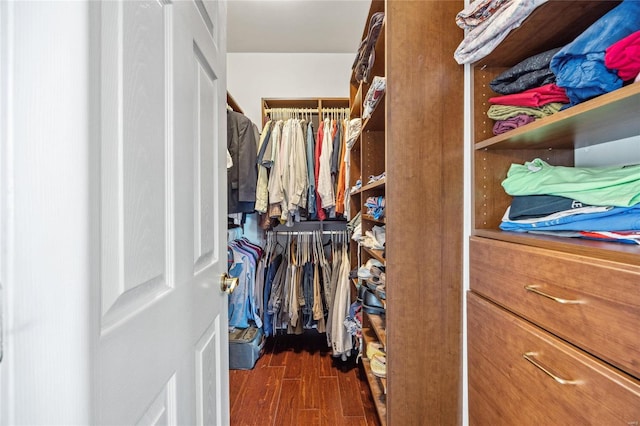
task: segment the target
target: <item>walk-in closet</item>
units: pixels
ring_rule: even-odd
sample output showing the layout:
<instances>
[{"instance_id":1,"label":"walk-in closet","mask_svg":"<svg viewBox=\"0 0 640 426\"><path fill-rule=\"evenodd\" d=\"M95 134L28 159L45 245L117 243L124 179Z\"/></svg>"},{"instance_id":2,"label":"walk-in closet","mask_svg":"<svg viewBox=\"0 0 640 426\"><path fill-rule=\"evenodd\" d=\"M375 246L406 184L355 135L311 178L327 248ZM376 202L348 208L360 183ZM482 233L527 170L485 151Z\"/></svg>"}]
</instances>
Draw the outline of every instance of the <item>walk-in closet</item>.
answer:
<instances>
[{"instance_id":1,"label":"walk-in closet","mask_svg":"<svg viewBox=\"0 0 640 426\"><path fill-rule=\"evenodd\" d=\"M262 138L274 121L302 123L308 127L298 152L307 147L308 192L317 194L299 213L257 218L267 249L287 255L300 269L301 308L293 303L284 317L299 327L267 327L266 349L253 370L231 370L231 384L240 396L232 396L231 413L240 424L252 424L243 413L252 388L262 382L269 391L257 406L268 424L498 425L525 424L634 424L639 421L638 334L632 326L638 314L640 235L635 217L640 195L638 168L640 161L637 84L639 68L638 1L537 1L413 2L372 0L369 4L344 83L347 99L296 98L260 93ZM305 271L338 260L339 279L320 277L320 294L333 301L324 322L314 322L314 282ZM580 194L609 173L625 181L615 194L629 193L629 200ZM318 144L342 162L319 167L313 155ZM344 141L327 145L326 134L334 120L341 121ZM541 170L554 175L539 184L522 189L525 177ZM247 53L230 54L230 66L250 62ZM335 342L337 317L351 340ZM577 179L584 180L578 192L562 192L553 186L569 187ZM341 236L338 245L328 240L335 231ZM299 172L294 164L286 166L290 176ZM603 193L615 191L604 182ZM337 390L333 399L324 391Z\"/></svg>"},{"instance_id":2,"label":"walk-in closet","mask_svg":"<svg viewBox=\"0 0 640 426\"><path fill-rule=\"evenodd\" d=\"M256 313L264 338L263 355L247 368L230 370L231 424L254 424L246 412L252 403L264 424L459 424L462 420L462 353L463 137L463 68L454 61L453 52L464 34L452 20L463 7L463 2L396 2L372 1L362 8L356 36L343 42L350 52L321 58L324 65L312 64L313 71L287 74L287 69L298 69L293 60L312 62L309 54L272 54L229 53L229 90L247 114L247 103L260 108L251 114L257 129L258 172L269 176L263 181L267 202L257 195L255 213L236 221L247 238L262 243L272 266L256 266L261 275L255 287ZM326 74L341 75L333 92L325 82L299 94L292 88L328 78ZM296 175L302 180L303 195L296 190ZM242 68L253 61L261 61L259 68ZM340 66L325 67L333 59L342 61ZM239 350L232 341L230 358ZM272 82L279 78L279 92Z\"/></svg>"},{"instance_id":3,"label":"walk-in closet","mask_svg":"<svg viewBox=\"0 0 640 426\"><path fill-rule=\"evenodd\" d=\"M0 425L433 426L640 425L640 0L182 0L0 1Z\"/></svg>"}]
</instances>

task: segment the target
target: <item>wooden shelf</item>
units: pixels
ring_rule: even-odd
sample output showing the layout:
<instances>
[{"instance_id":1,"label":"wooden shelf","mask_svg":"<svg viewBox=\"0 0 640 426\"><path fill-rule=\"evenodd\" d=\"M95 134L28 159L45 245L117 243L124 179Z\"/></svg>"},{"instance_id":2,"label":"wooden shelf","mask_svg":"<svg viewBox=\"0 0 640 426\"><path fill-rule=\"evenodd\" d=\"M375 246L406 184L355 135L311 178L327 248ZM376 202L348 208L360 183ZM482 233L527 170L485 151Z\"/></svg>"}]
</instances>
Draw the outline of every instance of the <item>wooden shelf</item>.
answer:
<instances>
[{"instance_id":1,"label":"wooden shelf","mask_svg":"<svg viewBox=\"0 0 640 426\"><path fill-rule=\"evenodd\" d=\"M575 149L594 145L614 140L623 139L640 134L640 84L632 84L615 91L600 96L529 124L508 132L474 144L476 150L487 149ZM615 121L615 126L611 125Z\"/></svg>"},{"instance_id":2,"label":"wooden shelf","mask_svg":"<svg viewBox=\"0 0 640 426\"><path fill-rule=\"evenodd\" d=\"M385 224L386 223L386 219L384 217L379 219L375 219L373 216L366 214L362 214L362 219L379 223L381 224Z\"/></svg>"},{"instance_id":3,"label":"wooden shelf","mask_svg":"<svg viewBox=\"0 0 640 426\"><path fill-rule=\"evenodd\" d=\"M383 250L377 250L368 248L363 246L362 249L368 253L373 257L378 260L384 264L386 264L386 259L382 256Z\"/></svg>"},{"instance_id":4,"label":"wooden shelf","mask_svg":"<svg viewBox=\"0 0 640 426\"><path fill-rule=\"evenodd\" d=\"M374 189L384 187L386 184L386 178L383 178L375 182L362 186L359 190L355 191L351 195L357 194Z\"/></svg>"},{"instance_id":5,"label":"wooden shelf","mask_svg":"<svg viewBox=\"0 0 640 426\"><path fill-rule=\"evenodd\" d=\"M385 318L380 315L369 314L365 312L364 314L367 315L368 320L371 327L370 328L374 333L380 343L386 348L386 322Z\"/></svg>"},{"instance_id":6,"label":"wooden shelf","mask_svg":"<svg viewBox=\"0 0 640 426\"><path fill-rule=\"evenodd\" d=\"M383 426L386 425L386 403L385 386L382 385L381 379L374 375L371 369L369 360L365 358L362 358L362 362L364 369L371 391L372 396L380 421Z\"/></svg>"},{"instance_id":7,"label":"wooden shelf","mask_svg":"<svg viewBox=\"0 0 640 426\"><path fill-rule=\"evenodd\" d=\"M621 1L600 1L584 0L582 1L551 1L543 4L534 10L518 29L511 32L492 53L477 62L475 66L492 66L511 67L531 56L557 47L561 47L571 42L604 14L618 5Z\"/></svg>"}]
</instances>

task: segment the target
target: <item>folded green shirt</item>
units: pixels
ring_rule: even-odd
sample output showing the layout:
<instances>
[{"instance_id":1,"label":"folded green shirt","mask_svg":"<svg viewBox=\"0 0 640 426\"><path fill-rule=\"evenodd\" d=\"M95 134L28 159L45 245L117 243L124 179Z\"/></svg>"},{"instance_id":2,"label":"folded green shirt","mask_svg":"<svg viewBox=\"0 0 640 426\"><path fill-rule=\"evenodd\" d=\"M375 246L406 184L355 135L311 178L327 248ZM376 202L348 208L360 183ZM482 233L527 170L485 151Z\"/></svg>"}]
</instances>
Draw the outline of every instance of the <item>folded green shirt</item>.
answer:
<instances>
[{"instance_id":1,"label":"folded green shirt","mask_svg":"<svg viewBox=\"0 0 640 426\"><path fill-rule=\"evenodd\" d=\"M566 197L588 204L600 206L610 205L614 206L627 207L640 203L640 165L607 167L575 167L553 166L540 159L536 159L523 165L517 164L512 164L502 185L506 192L511 196L534 195L553 195Z\"/></svg>"},{"instance_id":2,"label":"folded green shirt","mask_svg":"<svg viewBox=\"0 0 640 426\"><path fill-rule=\"evenodd\" d=\"M521 114L524 114L538 118L542 118L559 112L563 105L562 103L550 103L539 107L512 106L506 105L492 105L487 112L488 117L494 120L503 120L514 117Z\"/></svg>"}]
</instances>

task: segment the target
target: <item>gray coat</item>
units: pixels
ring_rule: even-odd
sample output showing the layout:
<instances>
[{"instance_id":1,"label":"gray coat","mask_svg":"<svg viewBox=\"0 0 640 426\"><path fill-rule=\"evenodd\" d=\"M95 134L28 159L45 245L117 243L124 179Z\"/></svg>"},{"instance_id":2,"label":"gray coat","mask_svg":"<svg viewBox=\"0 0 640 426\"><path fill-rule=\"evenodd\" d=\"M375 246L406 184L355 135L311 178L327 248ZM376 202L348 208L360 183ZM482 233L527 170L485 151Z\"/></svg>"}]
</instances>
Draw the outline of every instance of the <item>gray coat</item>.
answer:
<instances>
[{"instance_id":1,"label":"gray coat","mask_svg":"<svg viewBox=\"0 0 640 426\"><path fill-rule=\"evenodd\" d=\"M257 179L257 168L256 164L257 152L257 144L254 124L243 114L233 111L227 111L227 148L233 160L233 166L227 170L228 186L228 213L253 212L255 207Z\"/></svg>"}]
</instances>

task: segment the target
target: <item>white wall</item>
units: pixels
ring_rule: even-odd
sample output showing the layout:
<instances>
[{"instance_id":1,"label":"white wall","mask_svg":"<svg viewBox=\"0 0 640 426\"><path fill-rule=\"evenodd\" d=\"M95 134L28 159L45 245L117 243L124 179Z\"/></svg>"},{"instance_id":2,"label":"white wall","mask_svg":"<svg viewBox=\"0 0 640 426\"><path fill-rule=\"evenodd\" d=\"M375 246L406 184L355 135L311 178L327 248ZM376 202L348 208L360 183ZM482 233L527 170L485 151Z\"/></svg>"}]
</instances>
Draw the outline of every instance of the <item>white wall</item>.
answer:
<instances>
[{"instance_id":1,"label":"white wall","mask_svg":"<svg viewBox=\"0 0 640 426\"><path fill-rule=\"evenodd\" d=\"M349 79L355 54L265 53L227 53L227 89L248 117L260 127L262 121L261 116L261 98L349 97Z\"/></svg>"},{"instance_id":2,"label":"white wall","mask_svg":"<svg viewBox=\"0 0 640 426\"><path fill-rule=\"evenodd\" d=\"M629 138L579 149L575 151L575 166L584 167L627 165L640 164L640 136L635 136Z\"/></svg>"},{"instance_id":3,"label":"white wall","mask_svg":"<svg viewBox=\"0 0 640 426\"><path fill-rule=\"evenodd\" d=\"M356 54L264 53L227 53L227 89L243 111L260 128L262 123L261 112L261 98L284 98L349 97L349 83L351 67ZM253 242L260 243L263 239L262 234L257 225L257 214L248 215L243 234Z\"/></svg>"}]
</instances>

